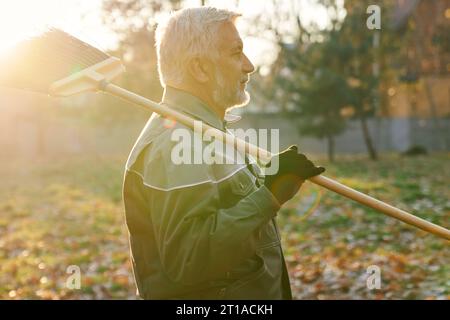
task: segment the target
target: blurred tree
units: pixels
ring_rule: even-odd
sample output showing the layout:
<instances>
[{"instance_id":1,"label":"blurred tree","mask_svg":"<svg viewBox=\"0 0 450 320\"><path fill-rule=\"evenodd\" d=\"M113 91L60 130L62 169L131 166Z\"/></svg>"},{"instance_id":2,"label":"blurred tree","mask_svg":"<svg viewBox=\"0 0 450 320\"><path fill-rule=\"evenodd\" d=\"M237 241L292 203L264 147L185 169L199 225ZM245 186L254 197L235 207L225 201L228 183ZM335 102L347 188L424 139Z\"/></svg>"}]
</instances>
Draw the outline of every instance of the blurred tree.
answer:
<instances>
[{"instance_id":1,"label":"blurred tree","mask_svg":"<svg viewBox=\"0 0 450 320\"><path fill-rule=\"evenodd\" d=\"M164 1L148 0L103 0L102 5L104 23L112 30L116 33L118 40L117 49L109 53L122 59L127 71L119 80L119 84L128 89L155 101L159 101L162 95L163 90L160 84L157 68L157 59L154 44L155 42L154 35L157 19L163 14L172 10L179 8L181 0L168 0ZM109 105L108 110L109 117L117 118L130 117L129 113L126 108L121 107L122 101L114 100L113 106ZM136 112L132 113L138 117L142 117L142 113Z\"/></svg>"},{"instance_id":2,"label":"blurred tree","mask_svg":"<svg viewBox=\"0 0 450 320\"><path fill-rule=\"evenodd\" d=\"M154 27L159 16L165 12L169 12L180 8L181 0L166 0L162 1L154 0L102 0L102 7L104 14L103 19L105 24L111 27L112 30L116 31L121 41L124 40L130 32L137 31L145 27Z\"/></svg>"},{"instance_id":3,"label":"blurred tree","mask_svg":"<svg viewBox=\"0 0 450 320\"><path fill-rule=\"evenodd\" d=\"M367 7L372 4L370 0L347 0L343 3L337 0L318 0L317 3L326 9L329 21L326 27L319 27L315 22L305 26L301 21L299 1L291 1L271 16L261 26L272 30L272 34L279 47L279 55L265 81L255 88L257 93L271 101L277 101L281 110L288 111L293 108L304 117L299 125L301 133L328 138L328 153L331 159L333 152L333 137L345 129L346 117L360 120L362 135L371 159L377 159L377 153L368 126L368 118L376 115L387 109L387 99L386 90L395 75L392 71L392 60L396 57L397 47L393 39L397 36L388 26L389 15L382 14L391 8L393 0L386 0L378 2L382 12L381 19L383 34L378 30L369 30L366 25L366 21L369 16L366 12ZM264 21L260 16L257 22Z\"/></svg>"},{"instance_id":4,"label":"blurred tree","mask_svg":"<svg viewBox=\"0 0 450 320\"><path fill-rule=\"evenodd\" d=\"M121 40L117 50L113 54L120 57L126 66L127 71L121 79L121 84L125 87L137 93L145 96L153 100L158 100L161 96L162 92L162 88L159 81L157 66L157 59L154 44L154 27L147 25L129 32L126 37Z\"/></svg>"},{"instance_id":5,"label":"blurred tree","mask_svg":"<svg viewBox=\"0 0 450 320\"><path fill-rule=\"evenodd\" d=\"M370 158L374 160L377 159L377 153L371 137L367 122L367 119L375 114L376 108L376 89L379 83L379 71L374 68L377 51L379 47L379 34L377 30L369 30L366 26L366 20L367 18L366 9L369 4L365 0L361 1L346 0L345 5L347 13L339 34L343 42L348 46L349 50L344 71L348 83L350 88L350 103L354 110L354 117L360 121L363 136Z\"/></svg>"},{"instance_id":6,"label":"blurred tree","mask_svg":"<svg viewBox=\"0 0 450 320\"><path fill-rule=\"evenodd\" d=\"M342 75L342 63L348 54L347 50L338 43L339 39L336 31L330 31L326 36L326 40L311 44L301 51L296 48L285 48L283 52L286 60L286 68L278 75L277 83L284 88L289 104L294 104L297 111L301 117L298 130L303 134L327 139L329 161L334 161L334 137L345 129L346 125L344 110L348 103L349 99L348 95L349 89L345 79Z\"/></svg>"},{"instance_id":7,"label":"blurred tree","mask_svg":"<svg viewBox=\"0 0 450 320\"><path fill-rule=\"evenodd\" d=\"M376 160L378 155L368 127L368 118L378 115L382 110L380 103L385 101L381 89L387 87L386 83L390 81L392 77L390 60L394 59L398 48L395 39L396 35L389 26L390 15L386 14L392 8L393 2L389 0L380 1L376 4L381 7L381 30L371 30L366 27L366 22L369 16L366 11L373 1L367 0L346 0L344 5L347 13L339 34L343 42L350 49L344 72L350 87L350 104L354 109L354 117L360 121L363 136L370 158Z\"/></svg>"},{"instance_id":8,"label":"blurred tree","mask_svg":"<svg viewBox=\"0 0 450 320\"><path fill-rule=\"evenodd\" d=\"M179 7L180 1L176 0L159 1L153 0L124 0L120 1L110 0L103 0L103 17L104 23L114 31L118 37L118 43L117 50L112 53L122 58L128 71L124 78L122 84L131 90L155 100L160 98L162 91L158 78L156 60L156 53L154 47L154 33L158 17L163 13Z\"/></svg>"},{"instance_id":9,"label":"blurred tree","mask_svg":"<svg viewBox=\"0 0 450 320\"><path fill-rule=\"evenodd\" d=\"M339 1L325 1L324 5L328 8L329 25L327 29L323 30L314 22L305 26L301 19L299 1L288 1L286 5L279 8L272 14L270 19L264 18L258 18L264 22L261 26L272 31L272 36L278 44L279 52L277 60L271 65L269 74L264 81L259 81L259 85L255 88L257 94L277 104L283 113L297 113L300 117L300 121L294 118L301 134L309 135L327 139L327 151L330 161L334 161L334 137L346 128L346 120L343 111L347 104L348 85L343 77L342 63L346 58L346 48L339 43L338 30L342 22Z\"/></svg>"}]
</instances>

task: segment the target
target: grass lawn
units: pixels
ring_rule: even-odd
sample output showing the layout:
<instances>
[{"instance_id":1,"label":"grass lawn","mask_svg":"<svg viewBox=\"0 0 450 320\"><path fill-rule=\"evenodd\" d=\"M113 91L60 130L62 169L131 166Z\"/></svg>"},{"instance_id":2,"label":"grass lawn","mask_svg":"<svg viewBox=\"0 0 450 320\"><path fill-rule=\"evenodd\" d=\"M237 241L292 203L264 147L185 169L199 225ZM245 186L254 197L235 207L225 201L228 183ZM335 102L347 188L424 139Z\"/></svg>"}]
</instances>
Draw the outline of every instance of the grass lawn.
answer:
<instances>
[{"instance_id":1,"label":"grass lawn","mask_svg":"<svg viewBox=\"0 0 450 320\"><path fill-rule=\"evenodd\" d=\"M0 172L2 179L0 183L0 299L107 299L116 298L135 299L135 289L130 266L128 243L121 200L121 191L124 157L86 157L54 161L30 160L1 161ZM286 259L289 267L294 295L296 299L450 299L450 257L449 242L425 233L309 183L305 183L298 195L286 205L278 215ZM348 185L438 224L450 227L450 199L449 195L450 155L435 155L410 158L387 156L376 163L361 159L343 160L336 164L326 164L326 174ZM79 266L81 273L81 290L67 289L66 282L70 276L66 269L71 265ZM375 266L381 273L380 289L369 290L367 286L368 266Z\"/></svg>"}]
</instances>

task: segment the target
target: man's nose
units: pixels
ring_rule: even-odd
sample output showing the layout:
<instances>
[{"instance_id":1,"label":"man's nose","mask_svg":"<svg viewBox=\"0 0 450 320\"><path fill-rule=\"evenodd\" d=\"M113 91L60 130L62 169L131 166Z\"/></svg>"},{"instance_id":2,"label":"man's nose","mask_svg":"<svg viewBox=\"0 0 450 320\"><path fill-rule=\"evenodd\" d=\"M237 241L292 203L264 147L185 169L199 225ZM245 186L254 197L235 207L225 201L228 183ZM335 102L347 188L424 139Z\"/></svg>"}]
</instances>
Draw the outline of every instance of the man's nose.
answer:
<instances>
[{"instance_id":1,"label":"man's nose","mask_svg":"<svg viewBox=\"0 0 450 320\"><path fill-rule=\"evenodd\" d=\"M250 74L254 72L255 71L255 67L254 66L247 56L244 53L244 57L243 70L246 74Z\"/></svg>"}]
</instances>

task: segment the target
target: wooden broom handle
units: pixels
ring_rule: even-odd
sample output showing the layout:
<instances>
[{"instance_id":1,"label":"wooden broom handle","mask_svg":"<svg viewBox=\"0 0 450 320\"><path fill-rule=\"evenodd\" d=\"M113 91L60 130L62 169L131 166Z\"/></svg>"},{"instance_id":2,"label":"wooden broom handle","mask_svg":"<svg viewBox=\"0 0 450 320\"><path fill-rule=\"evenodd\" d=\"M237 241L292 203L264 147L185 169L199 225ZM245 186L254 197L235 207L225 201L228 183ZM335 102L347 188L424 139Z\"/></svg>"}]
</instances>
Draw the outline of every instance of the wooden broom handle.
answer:
<instances>
[{"instance_id":1,"label":"wooden broom handle","mask_svg":"<svg viewBox=\"0 0 450 320\"><path fill-rule=\"evenodd\" d=\"M450 240L450 230L418 217L353 189L327 177L321 175L307 179L312 182L334 192L367 206L392 217L423 230L448 240ZM185 125L190 128L194 128L194 119L181 113L145 98L113 84L108 83L102 86L102 90L130 102L132 102L146 109L159 114L167 118L175 120ZM215 137L220 137L221 142L232 142L237 146L238 150L244 150L253 157L268 161L272 155L269 151L262 149L243 140L221 131L202 122L202 127L203 131L210 130L215 130Z\"/></svg>"}]
</instances>

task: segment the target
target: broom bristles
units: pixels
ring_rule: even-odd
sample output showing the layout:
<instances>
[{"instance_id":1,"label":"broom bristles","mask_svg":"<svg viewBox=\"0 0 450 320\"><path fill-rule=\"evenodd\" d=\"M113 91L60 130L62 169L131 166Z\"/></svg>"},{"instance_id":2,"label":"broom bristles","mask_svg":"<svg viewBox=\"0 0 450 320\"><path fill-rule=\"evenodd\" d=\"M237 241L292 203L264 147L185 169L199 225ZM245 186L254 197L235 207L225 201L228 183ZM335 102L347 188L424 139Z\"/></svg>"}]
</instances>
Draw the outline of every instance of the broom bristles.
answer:
<instances>
[{"instance_id":1,"label":"broom bristles","mask_svg":"<svg viewBox=\"0 0 450 320\"><path fill-rule=\"evenodd\" d=\"M37 36L32 37L21 42L10 50L0 61L0 86L32 91L47 93L51 84L56 81L83 70L109 58L110 56L104 52L76 38L65 32L58 29L53 28Z\"/></svg>"}]
</instances>

